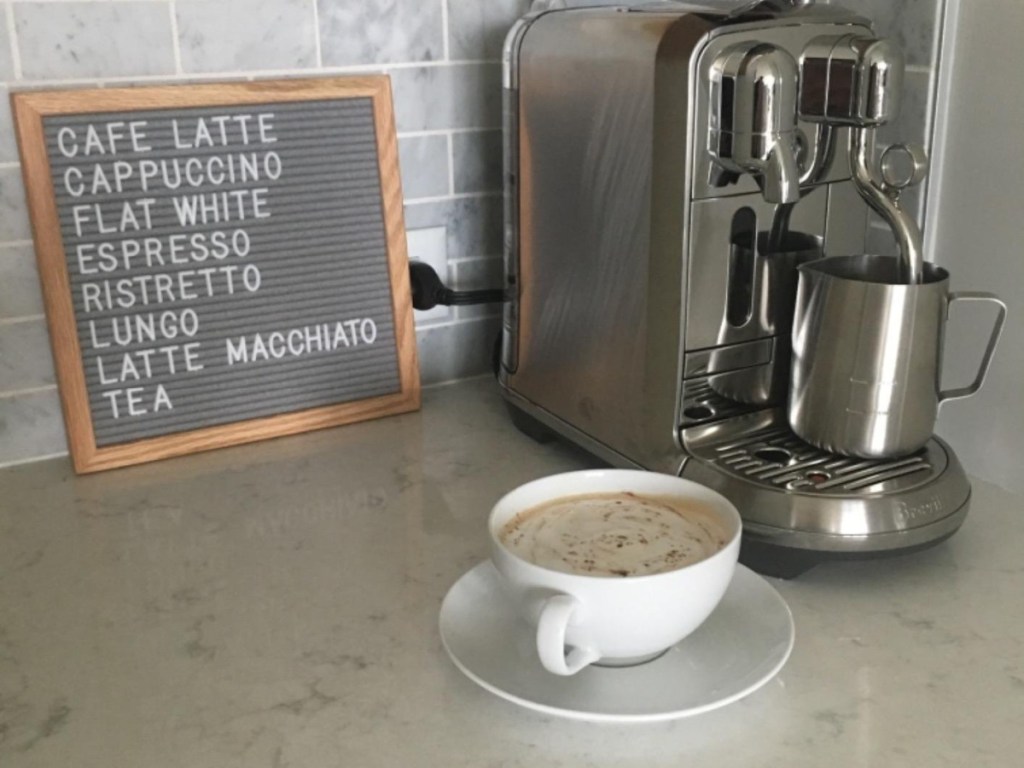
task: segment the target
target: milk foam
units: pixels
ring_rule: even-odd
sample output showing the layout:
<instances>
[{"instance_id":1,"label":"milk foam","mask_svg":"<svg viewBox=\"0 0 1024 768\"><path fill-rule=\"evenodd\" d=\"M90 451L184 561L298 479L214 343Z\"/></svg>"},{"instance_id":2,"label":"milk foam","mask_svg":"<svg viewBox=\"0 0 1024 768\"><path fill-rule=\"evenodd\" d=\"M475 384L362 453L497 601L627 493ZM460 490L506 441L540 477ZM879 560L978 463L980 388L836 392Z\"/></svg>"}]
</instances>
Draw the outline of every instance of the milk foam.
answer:
<instances>
[{"instance_id":1,"label":"milk foam","mask_svg":"<svg viewBox=\"0 0 1024 768\"><path fill-rule=\"evenodd\" d=\"M618 577L648 575L677 569L707 558L724 548L729 536L710 511L691 501L669 497L643 496L630 493L608 493L564 497L519 513L502 528L499 538L504 546L520 558L549 569L584 575Z\"/></svg>"}]
</instances>

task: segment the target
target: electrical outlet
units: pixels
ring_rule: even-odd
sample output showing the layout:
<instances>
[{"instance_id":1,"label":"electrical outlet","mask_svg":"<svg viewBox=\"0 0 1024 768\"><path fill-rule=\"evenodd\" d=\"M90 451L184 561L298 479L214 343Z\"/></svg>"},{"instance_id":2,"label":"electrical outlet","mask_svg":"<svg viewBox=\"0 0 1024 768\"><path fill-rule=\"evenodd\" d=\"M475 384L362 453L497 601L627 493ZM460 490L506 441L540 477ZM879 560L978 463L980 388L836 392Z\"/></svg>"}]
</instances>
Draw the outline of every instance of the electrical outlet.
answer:
<instances>
[{"instance_id":1,"label":"electrical outlet","mask_svg":"<svg viewBox=\"0 0 1024 768\"><path fill-rule=\"evenodd\" d=\"M448 281L450 276L447 258L447 237L446 226L407 230L408 258L429 264L436 272L441 280L446 286L451 287ZM436 306L432 310L414 310L415 323L417 327L448 320L452 318L452 308L444 306Z\"/></svg>"}]
</instances>

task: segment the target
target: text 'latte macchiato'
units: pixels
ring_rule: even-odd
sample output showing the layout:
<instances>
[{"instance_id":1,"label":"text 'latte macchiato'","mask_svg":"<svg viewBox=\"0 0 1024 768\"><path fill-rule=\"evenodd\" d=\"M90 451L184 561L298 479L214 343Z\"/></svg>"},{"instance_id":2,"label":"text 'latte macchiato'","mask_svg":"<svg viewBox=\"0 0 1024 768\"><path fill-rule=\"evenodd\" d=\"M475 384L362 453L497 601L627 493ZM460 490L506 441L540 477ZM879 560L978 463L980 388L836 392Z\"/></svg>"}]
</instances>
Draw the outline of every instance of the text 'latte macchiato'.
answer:
<instances>
[{"instance_id":1,"label":"text 'latte macchiato'","mask_svg":"<svg viewBox=\"0 0 1024 768\"><path fill-rule=\"evenodd\" d=\"M593 576L621 577L650 575L675 570L708 558L723 549L730 537L712 511L689 499L617 492L562 497L518 513L502 527L498 538L510 552L527 561L542 567L562 572Z\"/></svg>"}]
</instances>

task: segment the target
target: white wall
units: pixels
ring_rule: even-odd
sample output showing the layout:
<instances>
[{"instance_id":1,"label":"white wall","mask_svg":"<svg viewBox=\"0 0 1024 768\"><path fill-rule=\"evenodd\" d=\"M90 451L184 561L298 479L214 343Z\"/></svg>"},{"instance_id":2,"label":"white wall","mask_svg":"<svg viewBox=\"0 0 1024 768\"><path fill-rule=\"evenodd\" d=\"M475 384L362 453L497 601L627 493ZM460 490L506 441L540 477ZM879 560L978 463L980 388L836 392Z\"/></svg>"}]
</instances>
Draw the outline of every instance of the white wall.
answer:
<instances>
[{"instance_id":1,"label":"white wall","mask_svg":"<svg viewBox=\"0 0 1024 768\"><path fill-rule=\"evenodd\" d=\"M1024 67L1024 4L1019 0L987 0L983 2L950 2L936 105L936 158L927 217L929 257L950 270L954 290L978 289L998 292L1010 307L1007 326L985 387L973 399L948 403L941 411L938 432L954 446L968 472L1017 491L1024 490L1024 235L1024 85L1020 82ZM990 311L971 308L954 313L949 327L945 384L959 384L970 379L980 357Z\"/></svg>"}]
</instances>

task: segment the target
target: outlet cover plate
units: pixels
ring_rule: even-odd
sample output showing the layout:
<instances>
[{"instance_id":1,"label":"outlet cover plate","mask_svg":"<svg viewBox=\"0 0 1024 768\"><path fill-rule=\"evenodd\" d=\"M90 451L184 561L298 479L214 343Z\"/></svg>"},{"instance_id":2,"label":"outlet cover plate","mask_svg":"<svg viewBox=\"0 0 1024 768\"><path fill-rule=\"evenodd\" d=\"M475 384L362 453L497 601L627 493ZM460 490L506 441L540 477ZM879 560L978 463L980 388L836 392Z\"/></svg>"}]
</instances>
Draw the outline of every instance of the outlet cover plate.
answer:
<instances>
[{"instance_id":1,"label":"outlet cover plate","mask_svg":"<svg viewBox=\"0 0 1024 768\"><path fill-rule=\"evenodd\" d=\"M410 260L417 260L428 264L433 267L444 284L451 287L449 282L450 276L447 255L447 231L445 226L407 230L408 253ZM440 305L429 310L414 310L416 328L451 320L453 316L452 308Z\"/></svg>"}]
</instances>

